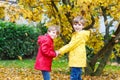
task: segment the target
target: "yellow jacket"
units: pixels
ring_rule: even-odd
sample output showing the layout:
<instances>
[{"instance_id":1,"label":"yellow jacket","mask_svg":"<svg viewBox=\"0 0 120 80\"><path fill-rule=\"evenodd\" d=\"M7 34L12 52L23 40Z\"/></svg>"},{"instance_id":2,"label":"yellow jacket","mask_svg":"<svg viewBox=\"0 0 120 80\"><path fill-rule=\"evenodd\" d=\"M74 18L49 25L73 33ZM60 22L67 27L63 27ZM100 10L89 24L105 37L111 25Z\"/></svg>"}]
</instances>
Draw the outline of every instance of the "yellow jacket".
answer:
<instances>
[{"instance_id":1,"label":"yellow jacket","mask_svg":"<svg viewBox=\"0 0 120 80\"><path fill-rule=\"evenodd\" d=\"M63 53L69 52L69 67L86 67L86 51L85 44L88 39L89 39L90 31L84 30L83 30L79 32L74 32L72 35L71 41L69 42L70 43L64 46L58 50L60 53L61 54L65 54Z\"/></svg>"}]
</instances>

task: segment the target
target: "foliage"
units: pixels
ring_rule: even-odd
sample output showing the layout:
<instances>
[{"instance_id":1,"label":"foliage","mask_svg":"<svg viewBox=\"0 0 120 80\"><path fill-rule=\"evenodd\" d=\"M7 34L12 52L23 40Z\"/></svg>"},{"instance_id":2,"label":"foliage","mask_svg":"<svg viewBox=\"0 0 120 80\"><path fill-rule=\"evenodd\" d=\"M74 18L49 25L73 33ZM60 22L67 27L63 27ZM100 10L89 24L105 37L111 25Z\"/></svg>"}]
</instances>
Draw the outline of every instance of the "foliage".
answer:
<instances>
[{"instance_id":1,"label":"foliage","mask_svg":"<svg viewBox=\"0 0 120 80\"><path fill-rule=\"evenodd\" d=\"M15 67L11 68L8 68L0 67L1 68L0 73L0 79L3 80L3 79L10 80L42 80L43 76L42 78L42 75L40 71L36 71L32 69L26 68L13 68ZM99 76L82 76L83 80L107 80L105 79L112 80L110 79L115 80L119 80L120 78L120 73L118 72L112 72L108 71L110 72L104 72L101 76L97 77ZM65 73L63 70L64 73L60 72L62 71L57 71L57 73L53 71L51 73L51 79L54 80L58 79L59 80L69 80L70 79L70 75Z\"/></svg>"},{"instance_id":2,"label":"foliage","mask_svg":"<svg viewBox=\"0 0 120 80\"><path fill-rule=\"evenodd\" d=\"M3 19L5 17L4 8L6 7L0 6L0 19Z\"/></svg>"},{"instance_id":3,"label":"foliage","mask_svg":"<svg viewBox=\"0 0 120 80\"><path fill-rule=\"evenodd\" d=\"M120 58L120 44L116 44L118 45L115 45L115 52L114 52L116 56L119 56Z\"/></svg>"},{"instance_id":4,"label":"foliage","mask_svg":"<svg viewBox=\"0 0 120 80\"><path fill-rule=\"evenodd\" d=\"M33 56L33 55L36 51L36 46L37 48L36 41L38 34L37 29L33 27L22 25L17 25L13 23L8 22L4 22L0 21L0 35L1 33L0 38L0 59L14 59L18 58L18 56L24 57L27 56Z\"/></svg>"},{"instance_id":5,"label":"foliage","mask_svg":"<svg viewBox=\"0 0 120 80\"><path fill-rule=\"evenodd\" d=\"M95 54L104 46L103 35L100 34L102 33L99 33L93 32L90 37L89 41L87 43L88 46L93 49L93 53Z\"/></svg>"},{"instance_id":6,"label":"foliage","mask_svg":"<svg viewBox=\"0 0 120 80\"><path fill-rule=\"evenodd\" d=\"M65 39L62 38L62 41L61 39L56 41L61 42L63 43L56 44L58 49L62 45L63 45L69 42L71 35L72 31L73 33L72 24L72 19L77 15L81 15L85 17L87 21L86 26L91 25L91 23L93 28L99 29L99 16L103 15L104 17L103 9L106 9L107 12L106 12L105 16L110 16L114 18L115 20L119 20L119 18L118 17L114 17L120 15L118 12L119 11L118 6L119 8L119 2L117 3L118 0L114 1L107 0L109 1L104 0L100 1L102 0L79 0L73 1L75 0L69 0L69 2L65 1L67 0L62 1L58 0L53 1L51 0L43 1L45 0L33 0L31 3L31 0L23 1L25 0L18 0L19 4L17 8L13 6L8 7L8 13L11 18L10 22L14 22L16 18L18 18L17 14L18 15L23 16L25 18L31 21L41 21L42 17L43 17L42 15L44 14L50 19L48 23L46 25L56 24L60 24L61 28L61 33L62 37L65 37ZM94 53L96 54L96 52L102 48L96 46ZM13 11L16 17L12 17L13 15L12 13ZM97 43L98 43L98 40L96 38L95 43ZM99 43L100 45L99 46L103 45L103 41L102 43ZM94 20L93 22L92 16L94 16ZM93 44L91 40L91 44L90 47ZM116 14L117 12L117 15L112 15L115 14ZM99 35L99 34L100 33L96 34ZM9 14L11 13L12 15ZM106 23L108 22L107 20ZM94 25L93 23L94 21ZM99 41L101 42L101 40ZM80 4L82 5L79 5Z\"/></svg>"},{"instance_id":7,"label":"foliage","mask_svg":"<svg viewBox=\"0 0 120 80\"><path fill-rule=\"evenodd\" d=\"M39 22L36 27L37 27L40 33L40 34L45 35L43 34L47 33L47 27L43 25L46 23L43 23Z\"/></svg>"}]
</instances>

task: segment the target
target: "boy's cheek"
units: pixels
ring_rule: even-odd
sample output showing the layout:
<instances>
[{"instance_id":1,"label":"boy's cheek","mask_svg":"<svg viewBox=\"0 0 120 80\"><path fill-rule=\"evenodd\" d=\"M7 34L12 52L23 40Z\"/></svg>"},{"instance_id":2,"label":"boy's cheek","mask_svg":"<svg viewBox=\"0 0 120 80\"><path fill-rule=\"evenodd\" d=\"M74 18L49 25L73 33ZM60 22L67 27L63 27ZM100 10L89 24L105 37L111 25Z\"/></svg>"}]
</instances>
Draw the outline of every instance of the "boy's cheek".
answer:
<instances>
[{"instance_id":1,"label":"boy's cheek","mask_svg":"<svg viewBox=\"0 0 120 80\"><path fill-rule=\"evenodd\" d=\"M57 35L54 37L57 38Z\"/></svg>"},{"instance_id":2,"label":"boy's cheek","mask_svg":"<svg viewBox=\"0 0 120 80\"><path fill-rule=\"evenodd\" d=\"M57 38L57 35L55 35L54 34L53 39Z\"/></svg>"}]
</instances>

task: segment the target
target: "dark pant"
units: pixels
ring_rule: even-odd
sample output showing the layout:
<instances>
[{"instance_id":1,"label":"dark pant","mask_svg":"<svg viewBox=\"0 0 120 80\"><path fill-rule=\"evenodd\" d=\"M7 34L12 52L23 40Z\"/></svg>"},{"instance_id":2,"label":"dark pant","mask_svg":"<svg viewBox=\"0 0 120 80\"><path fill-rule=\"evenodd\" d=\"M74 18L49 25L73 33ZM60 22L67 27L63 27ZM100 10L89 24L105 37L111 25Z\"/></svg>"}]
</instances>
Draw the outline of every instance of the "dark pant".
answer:
<instances>
[{"instance_id":1,"label":"dark pant","mask_svg":"<svg viewBox=\"0 0 120 80\"><path fill-rule=\"evenodd\" d=\"M81 77L82 72L82 68L78 67L71 67L71 69L70 80L82 80Z\"/></svg>"},{"instance_id":2,"label":"dark pant","mask_svg":"<svg viewBox=\"0 0 120 80\"><path fill-rule=\"evenodd\" d=\"M42 71L42 73L44 80L50 80L50 72L46 71Z\"/></svg>"}]
</instances>

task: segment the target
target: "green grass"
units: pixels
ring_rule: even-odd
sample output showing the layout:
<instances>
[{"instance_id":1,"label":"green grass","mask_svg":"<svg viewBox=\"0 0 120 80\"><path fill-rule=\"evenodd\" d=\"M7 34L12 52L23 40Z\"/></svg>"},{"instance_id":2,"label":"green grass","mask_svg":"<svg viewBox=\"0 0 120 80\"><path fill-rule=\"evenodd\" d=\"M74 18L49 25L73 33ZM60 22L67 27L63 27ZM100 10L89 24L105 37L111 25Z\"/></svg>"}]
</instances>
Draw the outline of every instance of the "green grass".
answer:
<instances>
[{"instance_id":1,"label":"green grass","mask_svg":"<svg viewBox=\"0 0 120 80\"><path fill-rule=\"evenodd\" d=\"M11 67L24 68L33 68L33 67L35 60L31 59L27 59L23 60L1 60L0 63L0 67Z\"/></svg>"},{"instance_id":2,"label":"green grass","mask_svg":"<svg viewBox=\"0 0 120 80\"><path fill-rule=\"evenodd\" d=\"M35 60L36 59L26 59L22 60L0 60L0 67L8 67L11 68L9 67L22 68L32 68L30 69L34 68ZM53 63L52 68L55 69L63 69L63 70L67 68L68 66L68 64L66 60L62 60L56 59L57 60L53 60Z\"/></svg>"},{"instance_id":3,"label":"green grass","mask_svg":"<svg viewBox=\"0 0 120 80\"><path fill-rule=\"evenodd\" d=\"M29 68L34 69L34 67L35 59L25 59L23 60L0 60L0 67L9 67L22 68ZM68 72L69 69L67 60L63 59L55 59L57 60L53 60L53 64L52 67L53 71L58 71L56 70L62 71L66 70L65 71L67 70ZM103 69L106 71L120 71L120 66L116 66L106 65L107 66Z\"/></svg>"},{"instance_id":4,"label":"green grass","mask_svg":"<svg viewBox=\"0 0 120 80\"><path fill-rule=\"evenodd\" d=\"M120 71L120 66L115 65L117 66L106 65L105 70L108 71Z\"/></svg>"}]
</instances>

